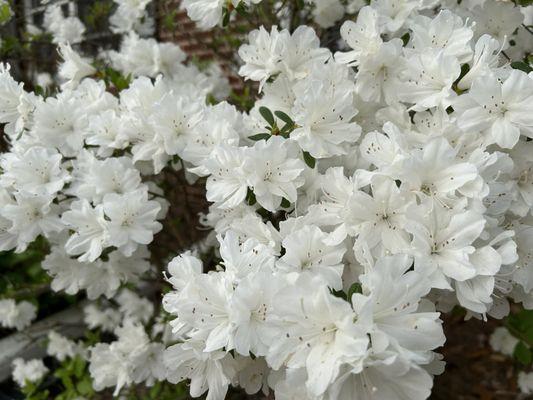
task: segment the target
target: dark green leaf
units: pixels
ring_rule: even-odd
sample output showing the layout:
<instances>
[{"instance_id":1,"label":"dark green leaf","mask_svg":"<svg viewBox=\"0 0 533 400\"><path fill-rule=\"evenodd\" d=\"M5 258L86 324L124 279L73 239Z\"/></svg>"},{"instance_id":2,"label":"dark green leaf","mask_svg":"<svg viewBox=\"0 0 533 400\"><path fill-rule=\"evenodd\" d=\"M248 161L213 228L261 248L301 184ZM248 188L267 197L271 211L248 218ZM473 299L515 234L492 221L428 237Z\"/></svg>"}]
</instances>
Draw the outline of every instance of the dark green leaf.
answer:
<instances>
[{"instance_id":1,"label":"dark green leaf","mask_svg":"<svg viewBox=\"0 0 533 400\"><path fill-rule=\"evenodd\" d=\"M525 365L529 365L531 363L532 357L531 351L529 347L521 341L516 345L516 346L514 350L513 356L516 360Z\"/></svg>"},{"instance_id":2,"label":"dark green leaf","mask_svg":"<svg viewBox=\"0 0 533 400\"><path fill-rule=\"evenodd\" d=\"M261 133L259 134L254 135L247 137L250 139L256 141L263 140L267 140L272 136L268 133Z\"/></svg>"},{"instance_id":3,"label":"dark green leaf","mask_svg":"<svg viewBox=\"0 0 533 400\"><path fill-rule=\"evenodd\" d=\"M292 124L286 124L281 128L280 133L283 137L288 137L290 133L294 128L294 125Z\"/></svg>"},{"instance_id":4,"label":"dark green leaf","mask_svg":"<svg viewBox=\"0 0 533 400\"><path fill-rule=\"evenodd\" d=\"M529 345L533 345L533 310L523 310L509 315L506 320L506 325L510 332L515 336L520 338L525 341L527 341Z\"/></svg>"},{"instance_id":5,"label":"dark green leaf","mask_svg":"<svg viewBox=\"0 0 533 400\"><path fill-rule=\"evenodd\" d=\"M229 24L230 18L230 11L226 8L224 8L223 11L222 26L225 27Z\"/></svg>"},{"instance_id":6,"label":"dark green leaf","mask_svg":"<svg viewBox=\"0 0 533 400\"><path fill-rule=\"evenodd\" d=\"M248 15L246 5L241 1L235 9L238 14L244 17L245 17Z\"/></svg>"},{"instance_id":7,"label":"dark green leaf","mask_svg":"<svg viewBox=\"0 0 533 400\"><path fill-rule=\"evenodd\" d=\"M314 168L316 164L316 159L307 152L306 151L302 151L303 155L303 158L305 162L310 168Z\"/></svg>"},{"instance_id":8,"label":"dark green leaf","mask_svg":"<svg viewBox=\"0 0 533 400\"><path fill-rule=\"evenodd\" d=\"M533 329L533 310L522 310L518 312L509 315L507 319L507 323L515 329L523 332L530 329Z\"/></svg>"},{"instance_id":9,"label":"dark green leaf","mask_svg":"<svg viewBox=\"0 0 533 400\"><path fill-rule=\"evenodd\" d=\"M86 344L90 346L100 342L100 332L98 331L93 331L87 330L85 333L85 335L87 339L85 342Z\"/></svg>"},{"instance_id":10,"label":"dark green leaf","mask_svg":"<svg viewBox=\"0 0 533 400\"><path fill-rule=\"evenodd\" d=\"M271 127L273 127L275 123L275 120L273 115L271 111L266 107L263 106L259 108L259 112L262 116L268 123Z\"/></svg>"},{"instance_id":11,"label":"dark green leaf","mask_svg":"<svg viewBox=\"0 0 533 400\"><path fill-rule=\"evenodd\" d=\"M253 192L249 187L247 193L246 197L246 201L248 205L254 205L256 202L256 198L254 193Z\"/></svg>"},{"instance_id":12,"label":"dark green leaf","mask_svg":"<svg viewBox=\"0 0 533 400\"><path fill-rule=\"evenodd\" d=\"M514 69L517 69L527 73L530 73L533 69L531 66L526 63L522 61L516 61L511 63L511 67Z\"/></svg>"},{"instance_id":13,"label":"dark green leaf","mask_svg":"<svg viewBox=\"0 0 533 400\"><path fill-rule=\"evenodd\" d=\"M292 125L294 125L294 123L292 119L285 113L281 111L275 111L274 114L280 119L287 124Z\"/></svg>"},{"instance_id":14,"label":"dark green leaf","mask_svg":"<svg viewBox=\"0 0 533 400\"><path fill-rule=\"evenodd\" d=\"M356 282L351 285L348 291L347 299L348 298L350 301L354 293L362 293L362 288L361 284Z\"/></svg>"},{"instance_id":15,"label":"dark green leaf","mask_svg":"<svg viewBox=\"0 0 533 400\"><path fill-rule=\"evenodd\" d=\"M406 33L402 36L401 37L402 43L403 41L403 46L405 46L409 43L410 37L410 35L408 31L407 33Z\"/></svg>"},{"instance_id":16,"label":"dark green leaf","mask_svg":"<svg viewBox=\"0 0 533 400\"><path fill-rule=\"evenodd\" d=\"M347 297L345 292L341 290L335 290L330 288L330 291L332 295L336 297L341 298L344 300L347 300Z\"/></svg>"},{"instance_id":17,"label":"dark green leaf","mask_svg":"<svg viewBox=\"0 0 533 400\"><path fill-rule=\"evenodd\" d=\"M456 80L459 81L469 72L470 68L469 64L464 64L461 66L461 70L459 78Z\"/></svg>"},{"instance_id":18,"label":"dark green leaf","mask_svg":"<svg viewBox=\"0 0 533 400\"><path fill-rule=\"evenodd\" d=\"M291 205L290 201L285 198L282 198L281 204L280 204L282 208L289 208Z\"/></svg>"}]
</instances>

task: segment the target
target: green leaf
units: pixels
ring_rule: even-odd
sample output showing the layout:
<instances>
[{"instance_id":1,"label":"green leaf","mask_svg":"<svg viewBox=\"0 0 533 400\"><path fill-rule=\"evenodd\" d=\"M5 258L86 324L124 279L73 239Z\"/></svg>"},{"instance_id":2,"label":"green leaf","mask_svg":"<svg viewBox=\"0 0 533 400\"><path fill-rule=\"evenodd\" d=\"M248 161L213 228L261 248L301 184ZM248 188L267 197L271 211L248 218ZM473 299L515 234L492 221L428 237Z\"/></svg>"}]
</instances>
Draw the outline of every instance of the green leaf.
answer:
<instances>
[{"instance_id":1,"label":"green leaf","mask_svg":"<svg viewBox=\"0 0 533 400\"><path fill-rule=\"evenodd\" d=\"M89 395L93 393L93 390L90 378L87 375L86 379L84 379L80 381L76 384L76 388L80 395Z\"/></svg>"},{"instance_id":2,"label":"green leaf","mask_svg":"<svg viewBox=\"0 0 533 400\"><path fill-rule=\"evenodd\" d=\"M455 81L459 82L470 70L470 68L469 64L464 64L461 66L461 70L459 78Z\"/></svg>"},{"instance_id":3,"label":"green leaf","mask_svg":"<svg viewBox=\"0 0 533 400\"><path fill-rule=\"evenodd\" d=\"M242 0L235 9L238 14L244 17L246 17L248 14L246 6L244 2Z\"/></svg>"},{"instance_id":4,"label":"green leaf","mask_svg":"<svg viewBox=\"0 0 533 400\"><path fill-rule=\"evenodd\" d=\"M529 365L531 363L532 357L531 351L529 347L521 341L516 345L516 346L513 353L513 357L521 363L525 365Z\"/></svg>"},{"instance_id":5,"label":"green leaf","mask_svg":"<svg viewBox=\"0 0 533 400\"><path fill-rule=\"evenodd\" d=\"M518 330L523 331L533 329L533 310L524 310L524 309L516 313L511 314L507 319L508 324L509 324L514 328Z\"/></svg>"},{"instance_id":6,"label":"green leaf","mask_svg":"<svg viewBox=\"0 0 533 400\"><path fill-rule=\"evenodd\" d=\"M316 159L307 152L306 151L302 151L303 155L303 158L305 162L310 168L314 168L316 164Z\"/></svg>"},{"instance_id":7,"label":"green leaf","mask_svg":"<svg viewBox=\"0 0 533 400\"><path fill-rule=\"evenodd\" d=\"M406 33L402 36L401 37L402 43L403 41L403 46L405 46L409 43L410 37L410 35L408 31L407 33Z\"/></svg>"},{"instance_id":8,"label":"green leaf","mask_svg":"<svg viewBox=\"0 0 533 400\"><path fill-rule=\"evenodd\" d=\"M113 2L108 0L102 0L94 2L85 18L85 23L96 31L101 30L108 24L108 19L110 14L113 9Z\"/></svg>"},{"instance_id":9,"label":"green leaf","mask_svg":"<svg viewBox=\"0 0 533 400\"><path fill-rule=\"evenodd\" d=\"M253 97L251 94L250 86L245 86L242 93L238 93L232 90L230 94L230 99L243 110L248 111L252 108L254 104Z\"/></svg>"},{"instance_id":10,"label":"green leaf","mask_svg":"<svg viewBox=\"0 0 533 400\"><path fill-rule=\"evenodd\" d=\"M341 290L335 290L330 288L330 293L334 296L340 298L344 299L342 300L347 300L347 296L345 292Z\"/></svg>"},{"instance_id":11,"label":"green leaf","mask_svg":"<svg viewBox=\"0 0 533 400\"><path fill-rule=\"evenodd\" d=\"M113 85L119 92L127 88L131 82L132 78L131 74L126 76L122 75L119 71L112 69L114 68L107 67L103 72L103 78L107 85L108 86Z\"/></svg>"},{"instance_id":12,"label":"green leaf","mask_svg":"<svg viewBox=\"0 0 533 400\"><path fill-rule=\"evenodd\" d=\"M24 387L21 388L21 392L27 396L29 397L30 396L37 390L37 385L34 383L30 381L26 381Z\"/></svg>"},{"instance_id":13,"label":"green leaf","mask_svg":"<svg viewBox=\"0 0 533 400\"><path fill-rule=\"evenodd\" d=\"M294 125L292 124L285 124L281 129L280 131L280 135L286 138L289 137L290 131L291 133L294 128Z\"/></svg>"},{"instance_id":14,"label":"green leaf","mask_svg":"<svg viewBox=\"0 0 533 400\"><path fill-rule=\"evenodd\" d=\"M0 25L2 25L8 22L11 18L13 14L9 4L7 2L1 5L0 6Z\"/></svg>"},{"instance_id":15,"label":"green leaf","mask_svg":"<svg viewBox=\"0 0 533 400\"><path fill-rule=\"evenodd\" d=\"M225 27L229 24L230 18L230 11L227 9L229 8L224 7L223 10L222 26Z\"/></svg>"},{"instance_id":16,"label":"green leaf","mask_svg":"<svg viewBox=\"0 0 533 400\"><path fill-rule=\"evenodd\" d=\"M162 22L164 27L168 30L171 31L175 29L176 25L177 10L172 10L172 11L165 15Z\"/></svg>"},{"instance_id":17,"label":"green leaf","mask_svg":"<svg viewBox=\"0 0 533 400\"><path fill-rule=\"evenodd\" d=\"M289 208L291 205L290 201L285 198L282 198L282 200L280 206L283 208Z\"/></svg>"},{"instance_id":18,"label":"green leaf","mask_svg":"<svg viewBox=\"0 0 533 400\"><path fill-rule=\"evenodd\" d=\"M281 111L275 111L274 114L280 119L287 124L292 125L294 125L294 121L285 113Z\"/></svg>"},{"instance_id":19,"label":"green leaf","mask_svg":"<svg viewBox=\"0 0 533 400\"><path fill-rule=\"evenodd\" d=\"M96 343L100 342L100 332L96 330L97 331L93 331L87 330L85 333L86 340L85 343L89 346L95 345Z\"/></svg>"},{"instance_id":20,"label":"green leaf","mask_svg":"<svg viewBox=\"0 0 533 400\"><path fill-rule=\"evenodd\" d=\"M347 297L351 302L351 299L354 293L358 293L361 294L362 292L362 288L361 284L356 282L351 285L348 291Z\"/></svg>"},{"instance_id":21,"label":"green leaf","mask_svg":"<svg viewBox=\"0 0 533 400\"><path fill-rule=\"evenodd\" d=\"M159 394L160 394L162 387L163 386L159 383L161 382L156 382L149 391L149 395L151 399L157 399Z\"/></svg>"},{"instance_id":22,"label":"green leaf","mask_svg":"<svg viewBox=\"0 0 533 400\"><path fill-rule=\"evenodd\" d=\"M273 115L271 111L266 107L263 106L259 108L259 112L262 116L267 122L271 127L273 127L275 123L275 120Z\"/></svg>"},{"instance_id":23,"label":"green leaf","mask_svg":"<svg viewBox=\"0 0 533 400\"><path fill-rule=\"evenodd\" d=\"M256 198L254 193L253 192L249 187L247 193L246 197L246 201L248 205L254 205L256 202Z\"/></svg>"},{"instance_id":24,"label":"green leaf","mask_svg":"<svg viewBox=\"0 0 533 400\"><path fill-rule=\"evenodd\" d=\"M516 337L521 339L529 345L533 345L533 310L522 310L508 316L506 320L506 326L512 334Z\"/></svg>"},{"instance_id":25,"label":"green leaf","mask_svg":"<svg viewBox=\"0 0 533 400\"><path fill-rule=\"evenodd\" d=\"M527 73L530 73L533 69L531 66L526 63L522 61L516 61L511 63L511 66L513 69L517 69Z\"/></svg>"},{"instance_id":26,"label":"green leaf","mask_svg":"<svg viewBox=\"0 0 533 400\"><path fill-rule=\"evenodd\" d=\"M256 141L263 140L267 140L272 136L268 133L261 133L259 134L254 135L247 137L250 139Z\"/></svg>"},{"instance_id":27,"label":"green leaf","mask_svg":"<svg viewBox=\"0 0 533 400\"><path fill-rule=\"evenodd\" d=\"M68 390L74 390L74 385L72 379L67 375L62 375L60 378L61 381L64 387Z\"/></svg>"},{"instance_id":28,"label":"green leaf","mask_svg":"<svg viewBox=\"0 0 533 400\"><path fill-rule=\"evenodd\" d=\"M73 370L74 374L77 378L81 378L84 375L86 364L85 360L81 357L80 356L76 356L76 357L73 361Z\"/></svg>"}]
</instances>

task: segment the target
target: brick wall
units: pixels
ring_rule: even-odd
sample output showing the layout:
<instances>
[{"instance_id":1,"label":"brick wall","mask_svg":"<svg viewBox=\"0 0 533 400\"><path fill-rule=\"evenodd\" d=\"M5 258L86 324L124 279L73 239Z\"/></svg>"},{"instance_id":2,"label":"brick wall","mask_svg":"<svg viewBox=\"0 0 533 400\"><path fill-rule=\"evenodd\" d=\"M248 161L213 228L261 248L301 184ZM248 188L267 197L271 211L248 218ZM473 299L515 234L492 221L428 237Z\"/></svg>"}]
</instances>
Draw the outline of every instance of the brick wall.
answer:
<instances>
[{"instance_id":1,"label":"brick wall","mask_svg":"<svg viewBox=\"0 0 533 400\"><path fill-rule=\"evenodd\" d=\"M228 43L228 40L242 39L247 35L243 32L248 32L246 21L233 20L229 29L215 28L206 31L198 28L194 22L188 17L186 11L179 9L180 0L160 0L157 4L157 32L159 40L164 41L170 41L178 44L185 53L191 58L195 58L201 61L207 61L214 60L219 63L229 80L232 87L238 92L242 90L243 86L243 79L237 75L238 61L236 57L236 49L231 47ZM168 24L164 24L164 19L173 15L174 20L173 29L168 29Z\"/></svg>"}]
</instances>

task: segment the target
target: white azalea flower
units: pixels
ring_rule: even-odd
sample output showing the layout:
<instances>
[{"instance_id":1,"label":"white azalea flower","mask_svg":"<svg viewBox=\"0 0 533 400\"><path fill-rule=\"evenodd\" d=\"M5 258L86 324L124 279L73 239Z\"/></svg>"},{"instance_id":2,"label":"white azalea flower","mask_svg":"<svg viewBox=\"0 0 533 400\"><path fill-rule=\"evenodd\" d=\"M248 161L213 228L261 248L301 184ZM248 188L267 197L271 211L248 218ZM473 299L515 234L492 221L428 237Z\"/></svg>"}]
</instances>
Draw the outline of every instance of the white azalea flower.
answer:
<instances>
[{"instance_id":1,"label":"white azalea flower","mask_svg":"<svg viewBox=\"0 0 533 400\"><path fill-rule=\"evenodd\" d=\"M25 387L29 383L34 383L40 380L48 373L49 369L46 367L41 359L33 359L25 361L21 358L17 358L12 361L13 369L12 376L14 381L21 387Z\"/></svg>"},{"instance_id":2,"label":"white azalea flower","mask_svg":"<svg viewBox=\"0 0 533 400\"><path fill-rule=\"evenodd\" d=\"M352 50L348 52L344 53L339 52L335 54L336 61L344 64L353 65L357 65L367 57L376 53L379 49L383 42L380 36L381 32L378 22L378 13L372 8L367 6L362 8L359 12L356 22L348 21L343 24L340 32L341 36Z\"/></svg>"},{"instance_id":3,"label":"white azalea flower","mask_svg":"<svg viewBox=\"0 0 533 400\"><path fill-rule=\"evenodd\" d=\"M36 317L37 313L37 307L28 301L22 301L17 303L12 299L2 299L0 302L0 324L3 328L7 328L9 329L14 328L20 331L29 326Z\"/></svg>"},{"instance_id":4,"label":"white azalea flower","mask_svg":"<svg viewBox=\"0 0 533 400\"><path fill-rule=\"evenodd\" d=\"M331 287L339 290L342 286L342 274L343 270L342 259L346 249L341 245L330 245L326 244L328 235L315 226L304 226L304 227L289 234L283 239L282 244L285 250L285 254L280 258L276 266L278 270L291 274L306 273L322 279Z\"/></svg>"},{"instance_id":5,"label":"white azalea flower","mask_svg":"<svg viewBox=\"0 0 533 400\"><path fill-rule=\"evenodd\" d=\"M75 231L70 237L65 245L66 252L73 255L80 255L79 260L93 262L99 257L103 249L107 244L109 239L108 222L105 220L103 206L99 205L93 209L87 200L73 202L70 210L62 214L62 221Z\"/></svg>"},{"instance_id":6,"label":"white azalea flower","mask_svg":"<svg viewBox=\"0 0 533 400\"><path fill-rule=\"evenodd\" d=\"M484 217L473 211L467 211L455 213L434 207L432 211L424 216L423 220L412 219L405 228L413 235L412 246L412 252L415 257L415 269L422 271L426 270L431 276L432 286L443 289L451 289L450 280L455 280L460 282L473 278L478 274L470 258L476 249L471 245L480 235L485 225Z\"/></svg>"},{"instance_id":7,"label":"white azalea flower","mask_svg":"<svg viewBox=\"0 0 533 400\"><path fill-rule=\"evenodd\" d=\"M296 101L293 111L295 121L298 126L291 134L291 138L297 141L301 148L316 158L323 158L346 153L345 145L356 142L362 129L352 120L358 111L353 107L353 94L349 91L337 91L330 94L322 83L317 81L312 81L300 98Z\"/></svg>"},{"instance_id":8,"label":"white azalea flower","mask_svg":"<svg viewBox=\"0 0 533 400\"><path fill-rule=\"evenodd\" d=\"M60 54L63 59L63 62L60 67L59 72L60 77L66 80L65 87L72 87L78 84L84 77L89 76L95 73L96 69L90 65L90 59L82 57L72 49L72 47L68 44L60 44L59 49Z\"/></svg>"},{"instance_id":9,"label":"white azalea flower","mask_svg":"<svg viewBox=\"0 0 533 400\"><path fill-rule=\"evenodd\" d=\"M117 247L126 255L131 255L138 246L138 244L147 244L151 242L154 234L161 230L161 224L155 220L161 206L156 201L148 200L146 191L138 191L120 195L113 193L105 195L103 199L103 209L105 214L110 220L108 225L109 239L109 243Z\"/></svg>"},{"instance_id":10,"label":"white azalea flower","mask_svg":"<svg viewBox=\"0 0 533 400\"><path fill-rule=\"evenodd\" d=\"M252 148L248 148L243 166L244 171L248 185L254 193L259 204L269 211L275 211L280 205L283 198L287 200L291 203L295 202L297 198L297 188L303 184L303 179L301 174L305 167L303 161L294 157L295 153L295 149L290 145L289 141L285 140L278 136L273 136L267 141L262 140L257 142Z\"/></svg>"},{"instance_id":11,"label":"white azalea flower","mask_svg":"<svg viewBox=\"0 0 533 400\"><path fill-rule=\"evenodd\" d=\"M533 137L533 121L532 117L533 91L533 79L523 72L514 69L503 83L495 77L490 76L477 78L473 83L468 94L459 98L456 106L459 113L459 125L463 131L480 131L488 136L488 143L495 143L504 148L513 148L517 143L520 136Z\"/></svg>"},{"instance_id":12,"label":"white azalea flower","mask_svg":"<svg viewBox=\"0 0 533 400\"><path fill-rule=\"evenodd\" d=\"M10 187L18 191L23 191L29 194L38 195L53 195L62 189L69 179L67 173L61 166L62 156L54 149L35 146L30 148L21 154L14 153L6 153L0 160L0 165L3 169L3 173L0 177L0 184L4 187Z\"/></svg>"}]
</instances>

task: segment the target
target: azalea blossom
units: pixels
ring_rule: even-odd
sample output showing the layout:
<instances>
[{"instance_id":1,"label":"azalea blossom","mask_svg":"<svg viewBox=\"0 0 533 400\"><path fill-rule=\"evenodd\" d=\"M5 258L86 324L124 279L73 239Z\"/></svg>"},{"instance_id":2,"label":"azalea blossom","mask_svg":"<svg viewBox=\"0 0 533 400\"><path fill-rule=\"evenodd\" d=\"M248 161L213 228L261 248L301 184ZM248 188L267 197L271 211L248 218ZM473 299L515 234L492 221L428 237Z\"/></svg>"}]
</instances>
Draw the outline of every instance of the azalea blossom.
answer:
<instances>
[{"instance_id":1,"label":"azalea blossom","mask_svg":"<svg viewBox=\"0 0 533 400\"><path fill-rule=\"evenodd\" d=\"M474 81L468 94L458 99L457 107L460 114L460 123L463 130L477 130L487 135L489 144L493 142L504 148L511 148L516 145L521 134L527 137L533 137L533 122L531 117L533 94L533 79L520 70L515 70L502 82L495 77L478 78Z\"/></svg>"},{"instance_id":2,"label":"azalea blossom","mask_svg":"<svg viewBox=\"0 0 533 400\"><path fill-rule=\"evenodd\" d=\"M0 156L0 250L5 253L9 271L0 303L0 326L25 336L34 320L49 316L45 298L66 296L80 306L77 324L98 332L75 342L59 327L39 346L59 362L15 359L12 376L20 387L33 383L37 394L49 387L40 381L50 369L86 362L88 374L75 387L80 390L89 381L95 391L109 390L118 397L186 390L194 397L223 400L234 390L284 400L424 400L430 397L434 376L443 373L444 315L459 306L467 318L502 319L519 308L533 309L533 75L528 72L530 9L513 2L409 0L274 2L255 0L184 0L183 9L200 29L230 25L229 29L198 33L198 46L216 50L219 57L210 63L208 51L192 57L193 46L155 40L150 0L116 0L108 22L117 44L86 55L86 28L70 8L44 4L43 27L28 27L28 38L46 36L59 46L60 64L30 71L26 86L16 80L19 69L0 65L0 122L5 133ZM494 350L511 356L519 340L501 326L489 339ZM531 390L530 377L521 373L518 384L525 393ZM182 17L168 4L165 26Z\"/></svg>"}]
</instances>

